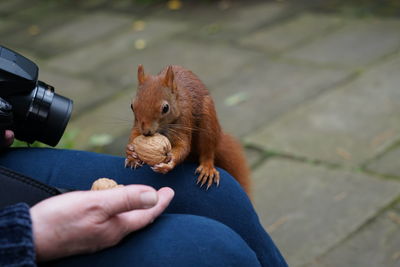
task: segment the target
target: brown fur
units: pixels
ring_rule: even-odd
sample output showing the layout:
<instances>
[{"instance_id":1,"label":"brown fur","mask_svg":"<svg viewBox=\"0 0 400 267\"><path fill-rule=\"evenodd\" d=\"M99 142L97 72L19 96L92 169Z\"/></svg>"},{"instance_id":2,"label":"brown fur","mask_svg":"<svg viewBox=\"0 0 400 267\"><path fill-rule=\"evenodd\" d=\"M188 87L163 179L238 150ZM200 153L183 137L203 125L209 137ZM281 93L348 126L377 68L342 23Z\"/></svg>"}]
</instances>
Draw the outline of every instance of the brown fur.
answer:
<instances>
[{"instance_id":1,"label":"brown fur","mask_svg":"<svg viewBox=\"0 0 400 267\"><path fill-rule=\"evenodd\" d=\"M188 158L196 160L200 163L198 170L199 176L198 181L201 185L206 184L208 188L213 183L219 184L219 172L214 168L214 164L228 171L243 187L248 194L250 193L250 174L241 145L231 136L222 132L217 116L213 100L205 86L196 75L180 66L169 66L155 76L146 75L141 64L138 69L138 76L139 86L136 98L132 101L132 107L135 114L135 122L130 135L129 145L136 136L143 134L151 135L158 132L168 137L172 145L171 161L154 166L153 170L164 173L169 171ZM127 148L127 165L133 167L141 166L141 162L136 157L132 147ZM169 111L165 115L162 111L166 103L169 107Z\"/></svg>"}]
</instances>

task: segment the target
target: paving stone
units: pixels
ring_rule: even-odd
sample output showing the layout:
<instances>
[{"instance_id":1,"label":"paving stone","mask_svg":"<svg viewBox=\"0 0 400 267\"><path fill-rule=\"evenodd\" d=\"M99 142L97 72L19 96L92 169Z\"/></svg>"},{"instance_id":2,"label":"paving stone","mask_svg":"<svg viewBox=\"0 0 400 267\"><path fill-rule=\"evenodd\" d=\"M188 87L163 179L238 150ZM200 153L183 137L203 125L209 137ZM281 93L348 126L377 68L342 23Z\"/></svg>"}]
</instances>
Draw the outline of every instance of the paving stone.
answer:
<instances>
[{"instance_id":1,"label":"paving stone","mask_svg":"<svg viewBox=\"0 0 400 267\"><path fill-rule=\"evenodd\" d=\"M262 223L279 247L290 266L302 266L309 263L343 240L390 203L400 195L400 183L395 181L380 179L359 173L342 170L328 169L322 166L281 159L272 159L262 165L253 173L254 185L254 203Z\"/></svg>"},{"instance_id":2,"label":"paving stone","mask_svg":"<svg viewBox=\"0 0 400 267\"><path fill-rule=\"evenodd\" d=\"M39 19L44 19L48 16L53 16L53 14L57 15L62 17L62 12L69 12L70 10L65 4L66 1L60 0L62 1L42 1L38 0L28 1L24 0L24 1L20 3L10 16L22 21L32 23L36 23ZM75 14L77 11L75 8ZM8 1L11 2L16 2L14 1Z\"/></svg>"},{"instance_id":3,"label":"paving stone","mask_svg":"<svg viewBox=\"0 0 400 267\"><path fill-rule=\"evenodd\" d=\"M153 9L151 15L159 18L181 22L183 21L191 23L193 26L198 25L206 25L211 23L209 22L220 21L229 18L234 9L241 7L241 3L237 2L230 2L228 9L222 9L217 1L207 3L199 1L198 1L187 4L183 1L181 8L177 10L170 10L169 8L165 8Z\"/></svg>"},{"instance_id":4,"label":"paving stone","mask_svg":"<svg viewBox=\"0 0 400 267\"><path fill-rule=\"evenodd\" d=\"M262 29L253 33L248 36L244 36L240 41L240 44L253 48L256 48L272 52L281 52L295 46L303 43L313 37L337 28L343 24L342 19L337 16L322 15L316 14L306 13L292 19L284 23L277 24L270 28Z\"/></svg>"},{"instance_id":5,"label":"paving stone","mask_svg":"<svg viewBox=\"0 0 400 267\"><path fill-rule=\"evenodd\" d=\"M125 31L121 33L103 41L94 43L90 45L74 50L69 53L64 53L51 59L48 65L52 68L57 69L71 73L84 75L88 72L96 72L98 69L103 67L116 58L126 55L135 54L136 52L135 43L139 40L144 40L147 46L158 42L167 37L187 29L187 25L183 23L174 22L163 20L151 19L147 19L144 21L139 21L133 22L131 26ZM140 24L144 26L143 30L135 29L133 25L138 25Z\"/></svg>"},{"instance_id":6,"label":"paving stone","mask_svg":"<svg viewBox=\"0 0 400 267\"><path fill-rule=\"evenodd\" d=\"M257 2L259 3L246 4L230 9L228 14L221 13L219 17L205 25L200 29L191 33L194 35L202 38L213 39L230 39L237 40L238 34L241 33L245 33L251 31L268 24L272 23L281 18L287 16L288 11L286 3L268 2Z\"/></svg>"},{"instance_id":7,"label":"paving stone","mask_svg":"<svg viewBox=\"0 0 400 267\"><path fill-rule=\"evenodd\" d=\"M400 108L400 91L398 87L400 80L398 72L400 65L400 54L390 60L381 64L366 72L357 79L340 88L327 92L311 102L286 115L247 138L248 142L261 148L293 155L335 163L350 165L359 165L375 156L399 139L400 125L398 120Z\"/></svg>"},{"instance_id":8,"label":"paving stone","mask_svg":"<svg viewBox=\"0 0 400 267\"><path fill-rule=\"evenodd\" d=\"M84 79L66 75L42 68L40 70L39 79L55 87L55 91L56 93L72 99L74 102L74 113L79 114L86 109L94 105L106 100L111 97L118 92L118 88L114 88L108 84L102 83L98 83L94 80Z\"/></svg>"},{"instance_id":9,"label":"paving stone","mask_svg":"<svg viewBox=\"0 0 400 267\"><path fill-rule=\"evenodd\" d=\"M240 31L247 31L253 29L258 26L260 26L277 19L281 17L286 10L286 5L283 3L275 3L267 2L261 3L245 6L239 9L235 9L235 14L231 16L229 20L222 22L223 27L229 30Z\"/></svg>"},{"instance_id":10,"label":"paving stone","mask_svg":"<svg viewBox=\"0 0 400 267\"><path fill-rule=\"evenodd\" d=\"M288 57L310 61L323 64L335 64L349 66L359 66L363 64L369 63L383 56L395 51L400 47L400 20L380 19L362 19L350 23L343 28L319 39L305 46L295 49L286 55Z\"/></svg>"},{"instance_id":11,"label":"paving stone","mask_svg":"<svg viewBox=\"0 0 400 267\"><path fill-rule=\"evenodd\" d=\"M400 213L400 201L399 201L395 204L394 205L394 210L398 213Z\"/></svg>"},{"instance_id":12,"label":"paving stone","mask_svg":"<svg viewBox=\"0 0 400 267\"><path fill-rule=\"evenodd\" d=\"M326 69L296 64L273 61L267 58L254 61L239 68L234 76L226 81L218 85L212 95L216 103L218 113L221 123L226 130L240 137L253 133L257 129L270 122L278 116L286 112L302 102L310 99L339 82L346 78L349 73L344 70Z\"/></svg>"},{"instance_id":13,"label":"paving stone","mask_svg":"<svg viewBox=\"0 0 400 267\"><path fill-rule=\"evenodd\" d=\"M400 166L399 162L400 156L400 147L391 150L386 153L380 157L374 160L370 163L367 166L367 170L373 171L373 172L385 175L396 176L400 177Z\"/></svg>"},{"instance_id":14,"label":"paving stone","mask_svg":"<svg viewBox=\"0 0 400 267\"><path fill-rule=\"evenodd\" d=\"M71 121L67 127L67 131L77 131L77 135L74 140L76 149L90 149L91 147L90 140L95 136L101 135L111 139L111 141L127 132L131 129L133 122L133 114L130 108L131 100L135 93L133 89L123 91L107 101L104 101L102 105L87 112L76 118L74 112L72 116Z\"/></svg>"},{"instance_id":15,"label":"paving stone","mask_svg":"<svg viewBox=\"0 0 400 267\"><path fill-rule=\"evenodd\" d=\"M146 73L156 74L160 72L165 66L174 64L183 66L197 74L204 83L208 86L210 90L213 90L213 85L222 80L226 79L235 75L237 69L243 64L254 61L260 55L251 51L238 49L219 44L205 44L193 42L188 42L176 40L167 40L155 46L149 47L142 50L132 51L132 53L122 58L117 59L112 63L110 63L98 72L99 79L106 79L122 87L136 85L137 73L137 68L138 64L143 64Z\"/></svg>"},{"instance_id":16,"label":"paving stone","mask_svg":"<svg viewBox=\"0 0 400 267\"><path fill-rule=\"evenodd\" d=\"M114 1L108 2L108 6L112 8L113 9L118 10L125 11L134 7L132 4L133 4L133 2L129 0L120 0L118 1Z\"/></svg>"},{"instance_id":17,"label":"paving stone","mask_svg":"<svg viewBox=\"0 0 400 267\"><path fill-rule=\"evenodd\" d=\"M102 8L106 9L108 6L105 4L110 1L104 0L87 0L85 1L80 1L76 3L74 3L75 5L75 7L77 7L85 9L89 9Z\"/></svg>"},{"instance_id":18,"label":"paving stone","mask_svg":"<svg viewBox=\"0 0 400 267\"><path fill-rule=\"evenodd\" d=\"M13 20L5 18L0 17L0 36L5 36L7 32L11 31L20 25L19 24L16 20ZM2 43L3 45L3 41L2 39Z\"/></svg>"},{"instance_id":19,"label":"paving stone","mask_svg":"<svg viewBox=\"0 0 400 267\"><path fill-rule=\"evenodd\" d=\"M15 0L11 1L1 1L0 4L0 14L4 16L7 15L18 12L22 8L20 7L25 6L25 8L30 5L33 5L33 3L31 3L35 1L18 0Z\"/></svg>"},{"instance_id":20,"label":"paving stone","mask_svg":"<svg viewBox=\"0 0 400 267\"><path fill-rule=\"evenodd\" d=\"M102 12L97 12L84 15L85 16L79 16L65 24L55 28L50 31L43 34L35 43L36 48L45 55L54 55L64 50L79 47L84 44L91 41L97 40L100 38L112 38L115 33L125 26L132 24L132 18L126 16L118 15Z\"/></svg>"},{"instance_id":21,"label":"paving stone","mask_svg":"<svg viewBox=\"0 0 400 267\"><path fill-rule=\"evenodd\" d=\"M249 167L251 168L260 162L264 157L263 152L260 151L256 149L246 147L245 150L245 156Z\"/></svg>"},{"instance_id":22,"label":"paving stone","mask_svg":"<svg viewBox=\"0 0 400 267\"><path fill-rule=\"evenodd\" d=\"M15 14L9 20L7 17L7 21L16 21L17 24L10 30L6 30L0 34L1 39L3 44L15 49L23 49L37 54L48 55L55 52L48 46L40 42L41 38L53 29L68 21L74 21L79 13L78 11L65 10L58 12L55 6L50 9L35 8L24 10Z\"/></svg>"},{"instance_id":23,"label":"paving stone","mask_svg":"<svg viewBox=\"0 0 400 267\"><path fill-rule=\"evenodd\" d=\"M369 224L362 228L358 233L347 240L322 257L315 261L311 266L316 267L322 267L339 266L343 267L364 266L380 266L391 267L400 266L400 214L394 210L389 210Z\"/></svg>"}]
</instances>

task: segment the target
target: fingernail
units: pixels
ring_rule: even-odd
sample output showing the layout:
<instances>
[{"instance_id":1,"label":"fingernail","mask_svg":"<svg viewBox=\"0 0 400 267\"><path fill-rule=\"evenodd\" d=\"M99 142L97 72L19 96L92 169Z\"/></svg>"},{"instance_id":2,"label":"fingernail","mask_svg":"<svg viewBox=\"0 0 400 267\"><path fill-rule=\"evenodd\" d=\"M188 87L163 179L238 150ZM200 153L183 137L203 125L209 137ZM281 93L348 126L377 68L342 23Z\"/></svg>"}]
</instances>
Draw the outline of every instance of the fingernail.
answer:
<instances>
[{"instance_id":1,"label":"fingernail","mask_svg":"<svg viewBox=\"0 0 400 267\"><path fill-rule=\"evenodd\" d=\"M143 207L144 208L148 208L152 207L156 204L158 200L158 196L156 192L148 191L149 192L145 192L141 193L140 197Z\"/></svg>"}]
</instances>

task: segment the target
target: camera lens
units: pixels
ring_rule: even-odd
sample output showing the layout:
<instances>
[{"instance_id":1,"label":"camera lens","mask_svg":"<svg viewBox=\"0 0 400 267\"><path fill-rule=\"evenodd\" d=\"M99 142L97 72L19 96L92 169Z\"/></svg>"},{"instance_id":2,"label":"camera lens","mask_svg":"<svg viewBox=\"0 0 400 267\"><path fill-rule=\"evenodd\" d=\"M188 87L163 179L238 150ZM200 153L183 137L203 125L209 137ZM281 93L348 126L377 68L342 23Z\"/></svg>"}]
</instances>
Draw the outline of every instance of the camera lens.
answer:
<instances>
[{"instance_id":1,"label":"camera lens","mask_svg":"<svg viewBox=\"0 0 400 267\"><path fill-rule=\"evenodd\" d=\"M64 132L71 115L72 111L73 101L58 94L54 94L53 100L48 112L48 118L44 132L42 138L37 139L42 142L52 146L56 146L62 136Z\"/></svg>"},{"instance_id":2,"label":"camera lens","mask_svg":"<svg viewBox=\"0 0 400 267\"><path fill-rule=\"evenodd\" d=\"M72 112L73 101L69 99L54 93L54 88L38 80L37 86L27 95L18 95L9 98L9 101L13 106L14 111L15 129L16 138L27 142L32 143L37 140L51 146L56 146L64 132Z\"/></svg>"}]
</instances>

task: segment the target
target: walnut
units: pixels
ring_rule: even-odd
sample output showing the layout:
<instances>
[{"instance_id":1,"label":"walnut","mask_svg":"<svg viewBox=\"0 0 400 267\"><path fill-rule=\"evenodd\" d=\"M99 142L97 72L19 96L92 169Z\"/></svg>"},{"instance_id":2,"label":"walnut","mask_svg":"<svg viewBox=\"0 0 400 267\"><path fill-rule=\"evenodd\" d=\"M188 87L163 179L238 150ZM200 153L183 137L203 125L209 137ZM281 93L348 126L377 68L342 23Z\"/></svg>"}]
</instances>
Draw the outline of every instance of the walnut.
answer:
<instances>
[{"instance_id":1,"label":"walnut","mask_svg":"<svg viewBox=\"0 0 400 267\"><path fill-rule=\"evenodd\" d=\"M108 189L119 187L121 187L124 185L118 185L114 180L107 178L100 178L93 182L91 189L92 191Z\"/></svg>"},{"instance_id":2,"label":"walnut","mask_svg":"<svg viewBox=\"0 0 400 267\"><path fill-rule=\"evenodd\" d=\"M166 136L157 133L152 136L145 136L141 135L135 138L132 143L134 147L134 149L140 160L144 162L149 165L153 166L163 162L167 162L169 159L169 154L171 151L171 144L169 140Z\"/></svg>"}]
</instances>

